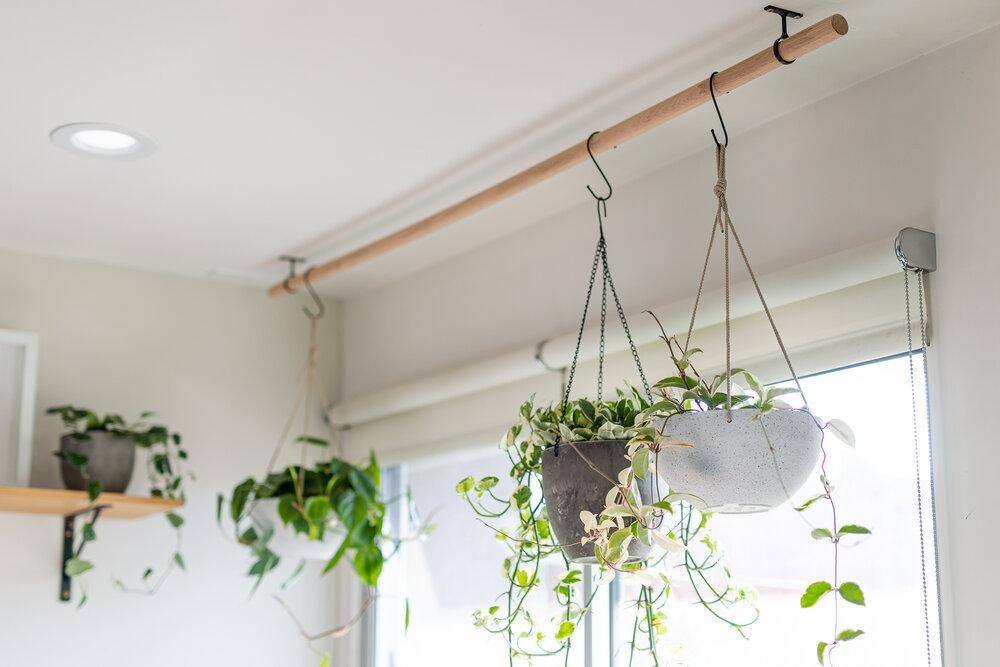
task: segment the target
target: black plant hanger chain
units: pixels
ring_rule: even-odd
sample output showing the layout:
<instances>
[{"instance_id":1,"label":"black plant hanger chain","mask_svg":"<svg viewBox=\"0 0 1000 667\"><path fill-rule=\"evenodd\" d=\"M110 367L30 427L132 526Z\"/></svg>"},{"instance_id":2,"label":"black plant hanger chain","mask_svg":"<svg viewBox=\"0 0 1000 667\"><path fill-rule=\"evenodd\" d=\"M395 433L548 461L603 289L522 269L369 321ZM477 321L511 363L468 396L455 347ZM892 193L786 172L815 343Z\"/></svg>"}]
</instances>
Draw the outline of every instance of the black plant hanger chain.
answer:
<instances>
[{"instance_id":1,"label":"black plant hanger chain","mask_svg":"<svg viewBox=\"0 0 1000 667\"><path fill-rule=\"evenodd\" d=\"M563 416L570 396L590 304L597 276L599 265L602 269L600 332L598 358L598 376L597 399L599 403L603 400L603 390L607 308L607 298L610 293L642 383L647 399L652 401L652 393L644 373L635 343L632 337L625 313L613 281L609 264L606 240L603 227L603 222L607 214L606 203L613 193L611 185L595 158L591 149L591 140L599 133L593 132L587 140L587 148L592 161L608 187L608 195L598 196L589 185L587 189L596 201L599 235L589 278L584 307L573 356L568 375L563 398Z\"/></svg>"}]
</instances>

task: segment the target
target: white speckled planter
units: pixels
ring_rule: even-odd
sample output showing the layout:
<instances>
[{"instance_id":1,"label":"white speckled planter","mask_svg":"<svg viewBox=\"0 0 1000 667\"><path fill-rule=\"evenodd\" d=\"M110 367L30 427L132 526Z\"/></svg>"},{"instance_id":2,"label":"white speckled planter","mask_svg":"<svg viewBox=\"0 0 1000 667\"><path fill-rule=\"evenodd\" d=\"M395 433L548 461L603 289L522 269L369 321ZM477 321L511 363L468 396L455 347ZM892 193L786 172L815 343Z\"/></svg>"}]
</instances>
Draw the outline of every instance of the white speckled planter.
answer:
<instances>
[{"instance_id":1,"label":"white speckled planter","mask_svg":"<svg viewBox=\"0 0 1000 667\"><path fill-rule=\"evenodd\" d=\"M743 513L767 511L784 503L801 488L812 472L820 457L822 431L812 416L804 410L780 409L761 416L756 408L732 410L732 423L727 423L725 410L683 412L667 417L663 432L674 440L690 444L690 447L667 446L659 453L657 471L673 492L692 495L691 501L696 507L722 513Z\"/></svg>"},{"instance_id":2,"label":"white speckled planter","mask_svg":"<svg viewBox=\"0 0 1000 667\"><path fill-rule=\"evenodd\" d=\"M267 498L255 501L250 511L250 517L256 531L261 534L273 528L274 534L268 544L269 548L282 557L312 560L328 560L336 551L346 534L338 520L333 522L325 529L323 541L310 540L305 534L295 532L291 527L286 527L282 522L278 513L278 499Z\"/></svg>"}]
</instances>

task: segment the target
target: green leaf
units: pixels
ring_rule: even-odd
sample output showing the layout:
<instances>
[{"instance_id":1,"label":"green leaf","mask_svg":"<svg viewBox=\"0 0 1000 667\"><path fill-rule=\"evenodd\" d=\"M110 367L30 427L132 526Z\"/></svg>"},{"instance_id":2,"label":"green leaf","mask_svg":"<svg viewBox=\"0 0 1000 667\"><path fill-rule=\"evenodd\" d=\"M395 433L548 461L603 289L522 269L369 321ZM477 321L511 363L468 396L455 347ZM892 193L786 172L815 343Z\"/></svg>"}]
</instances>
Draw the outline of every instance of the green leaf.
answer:
<instances>
[{"instance_id":1,"label":"green leaf","mask_svg":"<svg viewBox=\"0 0 1000 667\"><path fill-rule=\"evenodd\" d=\"M838 531L838 536L849 534L871 534L870 530L862 526L854 524L848 524L841 527Z\"/></svg>"},{"instance_id":2,"label":"green leaf","mask_svg":"<svg viewBox=\"0 0 1000 667\"><path fill-rule=\"evenodd\" d=\"M829 582L823 581L818 581L809 585L799 601L802 608L806 608L814 606L823 596L832 590L832 586Z\"/></svg>"},{"instance_id":3,"label":"green leaf","mask_svg":"<svg viewBox=\"0 0 1000 667\"><path fill-rule=\"evenodd\" d=\"M173 560L176 564L182 571L186 571L186 565L184 560L182 556L178 551L173 554Z\"/></svg>"},{"instance_id":4,"label":"green leaf","mask_svg":"<svg viewBox=\"0 0 1000 667\"><path fill-rule=\"evenodd\" d=\"M455 491L460 495L465 495L475 487L476 481L472 476L464 478L456 484Z\"/></svg>"},{"instance_id":5,"label":"green leaf","mask_svg":"<svg viewBox=\"0 0 1000 667\"><path fill-rule=\"evenodd\" d=\"M644 447L640 447L635 453L632 458L632 469L637 479L641 480L646 478L649 468L649 457L650 451Z\"/></svg>"},{"instance_id":6,"label":"green leaf","mask_svg":"<svg viewBox=\"0 0 1000 667\"><path fill-rule=\"evenodd\" d=\"M184 518L180 515L173 512L167 512L166 517L171 526L176 529L181 527L184 523Z\"/></svg>"},{"instance_id":7,"label":"green leaf","mask_svg":"<svg viewBox=\"0 0 1000 667\"><path fill-rule=\"evenodd\" d=\"M92 542L96 540L96 534L92 522L88 522L83 525L82 533L83 541L86 542Z\"/></svg>"},{"instance_id":8,"label":"green leaf","mask_svg":"<svg viewBox=\"0 0 1000 667\"><path fill-rule=\"evenodd\" d=\"M481 495L487 491L492 489L499 483L499 479L494 476L489 476L481 479L474 487L477 493Z\"/></svg>"},{"instance_id":9,"label":"green leaf","mask_svg":"<svg viewBox=\"0 0 1000 667\"><path fill-rule=\"evenodd\" d=\"M847 601L857 605L865 606L865 599L862 590L858 584L853 582L845 582L840 585L839 590L841 597Z\"/></svg>"},{"instance_id":10,"label":"green leaf","mask_svg":"<svg viewBox=\"0 0 1000 667\"><path fill-rule=\"evenodd\" d=\"M331 667L331 661L332 659L330 654L324 653L321 658L321 660L318 667Z\"/></svg>"},{"instance_id":11,"label":"green leaf","mask_svg":"<svg viewBox=\"0 0 1000 667\"><path fill-rule=\"evenodd\" d=\"M828 644L825 642L819 642L817 646L817 659L822 666L824 664L825 654Z\"/></svg>"},{"instance_id":12,"label":"green leaf","mask_svg":"<svg viewBox=\"0 0 1000 667\"><path fill-rule=\"evenodd\" d=\"M154 572L152 568L146 568L143 573L142 576L142 580L146 580L153 575L153 571Z\"/></svg>"},{"instance_id":13,"label":"green leaf","mask_svg":"<svg viewBox=\"0 0 1000 667\"><path fill-rule=\"evenodd\" d=\"M101 493L102 491L102 486L97 480L88 480L86 487L88 498L91 503L95 502Z\"/></svg>"},{"instance_id":14,"label":"green leaf","mask_svg":"<svg viewBox=\"0 0 1000 667\"><path fill-rule=\"evenodd\" d=\"M256 483L252 478L248 478L234 488L230 502L230 509L231 517L234 522L239 522L242 517L249 496Z\"/></svg>"},{"instance_id":15,"label":"green leaf","mask_svg":"<svg viewBox=\"0 0 1000 667\"><path fill-rule=\"evenodd\" d=\"M410 601L408 597L404 599L404 635L407 633L409 625L410 625L411 611Z\"/></svg>"},{"instance_id":16,"label":"green leaf","mask_svg":"<svg viewBox=\"0 0 1000 667\"><path fill-rule=\"evenodd\" d=\"M833 534L829 529L825 528L816 528L811 531L811 536L815 539L833 539Z\"/></svg>"},{"instance_id":17,"label":"green leaf","mask_svg":"<svg viewBox=\"0 0 1000 667\"><path fill-rule=\"evenodd\" d=\"M563 621L555 635L556 639L561 641L571 636L575 630L575 623L568 621Z\"/></svg>"},{"instance_id":18,"label":"green leaf","mask_svg":"<svg viewBox=\"0 0 1000 667\"><path fill-rule=\"evenodd\" d=\"M64 570L66 575L70 577L78 576L88 571L93 568L93 564L91 562L77 558L69 558L66 562Z\"/></svg>"},{"instance_id":19,"label":"green leaf","mask_svg":"<svg viewBox=\"0 0 1000 667\"><path fill-rule=\"evenodd\" d=\"M87 456L73 451L60 451L52 452L58 458L62 460L75 469L81 470L89 460Z\"/></svg>"},{"instance_id":20,"label":"green leaf","mask_svg":"<svg viewBox=\"0 0 1000 667\"><path fill-rule=\"evenodd\" d=\"M222 511L225 501L224 494L218 493L216 497L216 516L217 524L221 526L221 519Z\"/></svg>"},{"instance_id":21,"label":"green leaf","mask_svg":"<svg viewBox=\"0 0 1000 667\"><path fill-rule=\"evenodd\" d=\"M315 437L303 435L296 438L294 442L301 444L307 444L316 446L325 447L329 445L329 442L327 440Z\"/></svg>"},{"instance_id":22,"label":"green leaf","mask_svg":"<svg viewBox=\"0 0 1000 667\"><path fill-rule=\"evenodd\" d=\"M794 508L796 512L801 512L807 509L813 505L817 501L826 497L825 494L817 494L812 496L807 499L800 505Z\"/></svg>"},{"instance_id":23,"label":"green leaf","mask_svg":"<svg viewBox=\"0 0 1000 667\"><path fill-rule=\"evenodd\" d=\"M531 495L531 491L529 487L524 485L518 487L512 495L512 498L519 507L525 507L529 503Z\"/></svg>"},{"instance_id":24,"label":"green leaf","mask_svg":"<svg viewBox=\"0 0 1000 667\"><path fill-rule=\"evenodd\" d=\"M864 631L856 629L845 629L839 633L836 637L837 641L849 641L854 639L864 634Z\"/></svg>"}]
</instances>

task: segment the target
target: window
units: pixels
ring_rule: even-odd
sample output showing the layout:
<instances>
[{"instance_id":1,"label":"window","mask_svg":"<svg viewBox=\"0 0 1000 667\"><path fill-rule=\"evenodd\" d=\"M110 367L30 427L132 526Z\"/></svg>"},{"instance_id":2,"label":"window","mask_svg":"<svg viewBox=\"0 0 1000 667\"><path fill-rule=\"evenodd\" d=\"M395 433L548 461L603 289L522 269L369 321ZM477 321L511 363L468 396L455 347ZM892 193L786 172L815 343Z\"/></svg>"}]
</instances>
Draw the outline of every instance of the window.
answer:
<instances>
[{"instance_id":1,"label":"window","mask_svg":"<svg viewBox=\"0 0 1000 667\"><path fill-rule=\"evenodd\" d=\"M854 665L925 664L925 643L918 514L908 361L905 355L807 377L801 382L812 409L820 417L844 419L858 435L855 451L828 438L828 470L836 491L841 520L868 526L874 533L855 547L841 548L841 580L857 581L865 590L867 607L841 604L841 628L863 628L867 636L838 649L840 659ZM462 477L493 475L505 460L495 448L410 463L399 468L424 514L433 512L438 528L427 542L407 545L402 556L387 568L374 627L373 667L450 667L507 664L505 642L471 626L472 611L485 607L500 589L502 549L453 492L455 482ZM689 665L795 666L810 664L817 643L830 634L831 616L827 604L801 610L798 598L809 583L830 577L832 565L830 545L812 540L802 516L787 506L758 515L716 515L713 531L735 576L758 589L761 618L750 630L748 642L688 603L678 578L664 646L673 660ZM570 664L580 667L628 664L623 623L630 611L618 609L614 599L629 599L625 591L614 589L599 602ZM924 487L923 505L929 611L933 649L937 654L938 620L934 550L927 483L929 466L926 430L921 425L918 451ZM915 355L920 418L923 425L922 355ZM404 599L411 601L411 625L404 637ZM825 510L817 509L807 515L812 522L823 526ZM795 498L815 491L812 481Z\"/></svg>"}]
</instances>

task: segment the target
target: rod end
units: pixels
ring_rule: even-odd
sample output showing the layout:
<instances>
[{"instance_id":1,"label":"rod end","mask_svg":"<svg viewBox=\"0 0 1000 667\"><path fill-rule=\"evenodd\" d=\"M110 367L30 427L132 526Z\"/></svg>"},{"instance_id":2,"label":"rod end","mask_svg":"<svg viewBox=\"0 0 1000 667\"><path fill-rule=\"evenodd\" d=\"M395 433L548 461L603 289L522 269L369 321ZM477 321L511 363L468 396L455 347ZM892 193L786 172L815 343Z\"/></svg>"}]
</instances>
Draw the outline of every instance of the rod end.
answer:
<instances>
[{"instance_id":1,"label":"rod end","mask_svg":"<svg viewBox=\"0 0 1000 667\"><path fill-rule=\"evenodd\" d=\"M836 33L841 36L846 35L849 30L849 25L845 17L840 14L834 14L831 18L831 25Z\"/></svg>"}]
</instances>

